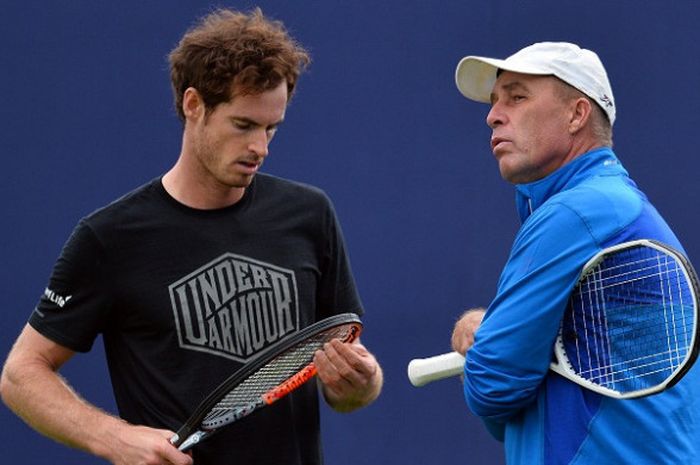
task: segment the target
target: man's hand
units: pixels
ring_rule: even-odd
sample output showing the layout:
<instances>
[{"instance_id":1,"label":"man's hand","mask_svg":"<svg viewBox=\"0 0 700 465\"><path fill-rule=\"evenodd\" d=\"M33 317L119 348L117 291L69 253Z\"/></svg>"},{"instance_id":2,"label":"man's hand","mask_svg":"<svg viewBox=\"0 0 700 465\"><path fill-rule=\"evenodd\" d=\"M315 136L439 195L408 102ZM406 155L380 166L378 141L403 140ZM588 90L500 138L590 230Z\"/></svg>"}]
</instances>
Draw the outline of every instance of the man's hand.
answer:
<instances>
[{"instance_id":1,"label":"man's hand","mask_svg":"<svg viewBox=\"0 0 700 465\"><path fill-rule=\"evenodd\" d=\"M343 343L339 340L332 340L324 345L323 350L317 351L314 358L318 376L322 383L325 397L330 406L337 411L348 412L367 405L378 397L383 383L383 376L381 368L373 355L358 341L351 343Z\"/></svg>"},{"instance_id":2,"label":"man's hand","mask_svg":"<svg viewBox=\"0 0 700 465\"><path fill-rule=\"evenodd\" d=\"M116 435L109 445L109 451L102 455L114 465L193 465L191 454L179 451L169 440L176 433L162 429L156 429L143 426L135 426L122 422L121 426L116 431Z\"/></svg>"},{"instance_id":3,"label":"man's hand","mask_svg":"<svg viewBox=\"0 0 700 465\"><path fill-rule=\"evenodd\" d=\"M451 343L453 350L465 355L474 342L474 335L480 325L485 313L485 309L480 307L467 310L456 323L452 334Z\"/></svg>"}]
</instances>

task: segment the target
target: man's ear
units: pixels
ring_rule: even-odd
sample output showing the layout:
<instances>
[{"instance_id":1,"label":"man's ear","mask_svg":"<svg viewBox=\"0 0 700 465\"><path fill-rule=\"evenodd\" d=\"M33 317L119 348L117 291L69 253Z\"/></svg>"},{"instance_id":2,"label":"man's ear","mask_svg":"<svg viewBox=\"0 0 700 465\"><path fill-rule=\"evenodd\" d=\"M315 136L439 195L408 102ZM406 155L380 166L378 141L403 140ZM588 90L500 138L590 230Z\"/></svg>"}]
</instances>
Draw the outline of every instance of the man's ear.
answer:
<instances>
[{"instance_id":1,"label":"man's ear","mask_svg":"<svg viewBox=\"0 0 700 465\"><path fill-rule=\"evenodd\" d=\"M194 87L188 87L183 94L182 105L182 110L186 120L197 120L205 114L205 104L199 92Z\"/></svg>"},{"instance_id":2,"label":"man's ear","mask_svg":"<svg viewBox=\"0 0 700 465\"><path fill-rule=\"evenodd\" d=\"M570 134L574 134L587 125L590 119L592 110L591 102L587 98L581 97L572 101L572 111L569 126L569 130Z\"/></svg>"}]
</instances>

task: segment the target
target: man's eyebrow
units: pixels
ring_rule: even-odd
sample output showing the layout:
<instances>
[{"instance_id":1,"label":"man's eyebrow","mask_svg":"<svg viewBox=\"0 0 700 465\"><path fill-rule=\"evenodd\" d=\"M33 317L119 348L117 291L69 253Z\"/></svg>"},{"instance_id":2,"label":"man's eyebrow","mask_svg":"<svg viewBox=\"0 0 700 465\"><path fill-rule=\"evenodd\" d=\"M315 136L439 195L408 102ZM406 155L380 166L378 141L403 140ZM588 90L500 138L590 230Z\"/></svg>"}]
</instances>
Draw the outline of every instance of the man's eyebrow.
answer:
<instances>
[{"instance_id":1,"label":"man's eyebrow","mask_svg":"<svg viewBox=\"0 0 700 465\"><path fill-rule=\"evenodd\" d=\"M505 84L502 86L504 90L511 91L517 89L528 90L526 85L519 81L515 81L510 83Z\"/></svg>"},{"instance_id":2,"label":"man's eyebrow","mask_svg":"<svg viewBox=\"0 0 700 465\"><path fill-rule=\"evenodd\" d=\"M255 120L245 116L233 116L232 115L231 120L233 120L255 126L263 126L261 123ZM280 125L284 120L283 118L278 121L274 122L267 126L267 127Z\"/></svg>"}]
</instances>

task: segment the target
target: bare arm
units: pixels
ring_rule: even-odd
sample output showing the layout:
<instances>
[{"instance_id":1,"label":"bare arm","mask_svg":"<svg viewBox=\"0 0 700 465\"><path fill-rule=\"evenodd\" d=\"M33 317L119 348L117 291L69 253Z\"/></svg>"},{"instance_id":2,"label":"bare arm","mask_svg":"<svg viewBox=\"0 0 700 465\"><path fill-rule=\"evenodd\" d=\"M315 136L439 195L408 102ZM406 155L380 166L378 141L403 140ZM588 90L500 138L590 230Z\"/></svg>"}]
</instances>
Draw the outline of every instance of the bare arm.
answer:
<instances>
[{"instance_id":1,"label":"bare arm","mask_svg":"<svg viewBox=\"0 0 700 465\"><path fill-rule=\"evenodd\" d=\"M105 412L83 400L58 373L61 366L73 356L74 352L51 341L27 325L19 336L6 361L0 380L0 392L6 405L37 431L63 444L86 451L106 459L115 465L160 464L188 465L192 463L191 457L178 451L168 440L174 433L169 431L131 425Z\"/></svg>"},{"instance_id":2,"label":"bare arm","mask_svg":"<svg viewBox=\"0 0 700 465\"><path fill-rule=\"evenodd\" d=\"M465 355L467 351L474 344L474 336L484 316L485 312L484 308L479 307L468 310L464 313L456 323L452 335L451 342L453 350Z\"/></svg>"},{"instance_id":3,"label":"bare arm","mask_svg":"<svg viewBox=\"0 0 700 465\"><path fill-rule=\"evenodd\" d=\"M322 383L324 396L328 404L335 410L341 412L349 412L365 406L372 402L379 396L383 383L383 372L375 357L358 341L351 344L345 344L336 339L324 345L324 351L318 351L314 358L319 377Z\"/></svg>"}]
</instances>

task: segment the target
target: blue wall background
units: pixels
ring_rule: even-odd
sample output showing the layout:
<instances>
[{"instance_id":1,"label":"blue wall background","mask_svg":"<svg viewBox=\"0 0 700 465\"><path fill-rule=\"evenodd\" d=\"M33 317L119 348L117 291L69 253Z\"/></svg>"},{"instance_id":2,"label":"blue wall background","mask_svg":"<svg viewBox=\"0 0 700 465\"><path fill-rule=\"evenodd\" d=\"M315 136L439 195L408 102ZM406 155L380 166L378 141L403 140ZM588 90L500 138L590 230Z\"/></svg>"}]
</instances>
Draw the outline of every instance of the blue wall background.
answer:
<instances>
[{"instance_id":1,"label":"blue wall background","mask_svg":"<svg viewBox=\"0 0 700 465\"><path fill-rule=\"evenodd\" d=\"M282 20L316 60L302 81L266 164L267 172L318 185L333 198L344 229L356 276L367 311L363 340L382 362L386 375L385 393L371 408L346 416L323 410L327 464L503 464L501 449L464 406L459 382L453 379L415 390L405 378L406 363L413 357L447 351L453 322L465 307L488 303L517 226L512 188L500 179L488 145L489 131L484 122L487 107L464 100L453 85L453 71L459 59L468 53L504 57L524 46L539 40L569 40L598 51L608 70L618 105L614 147L626 166L676 230L692 258L700 262L698 170L697 133L700 123L700 28L700 4L693 1L593 0L578 2L558 0L366 1L258 1L269 16ZM168 169L178 156L181 130L172 108L165 56L193 21L213 7L206 1L4 0L0 18L0 152L3 162L0 186L2 229L0 278L3 322L0 326L0 355L4 357L40 295L61 246L80 217ZM56 444L33 432L3 406L0 410L0 461L15 464L98 463L97 459ZM65 376L86 398L108 410L115 410L99 343L93 353L76 356L64 369ZM255 4L247 1L226 4L246 10Z\"/></svg>"}]
</instances>

